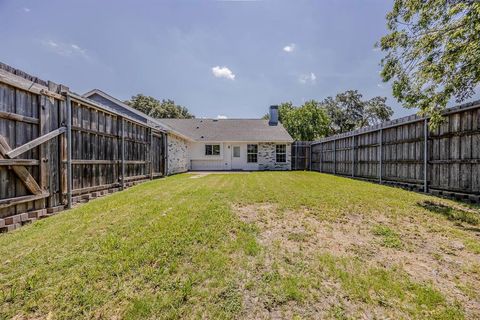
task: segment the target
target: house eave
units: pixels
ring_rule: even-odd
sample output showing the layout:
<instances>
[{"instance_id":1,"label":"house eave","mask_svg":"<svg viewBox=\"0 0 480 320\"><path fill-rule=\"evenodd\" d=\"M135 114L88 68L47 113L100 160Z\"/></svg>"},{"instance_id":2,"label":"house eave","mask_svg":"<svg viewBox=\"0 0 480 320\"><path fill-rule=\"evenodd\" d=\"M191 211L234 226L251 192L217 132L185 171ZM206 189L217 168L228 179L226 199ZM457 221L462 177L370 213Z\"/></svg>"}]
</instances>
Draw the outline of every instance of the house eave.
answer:
<instances>
[{"instance_id":1,"label":"house eave","mask_svg":"<svg viewBox=\"0 0 480 320\"><path fill-rule=\"evenodd\" d=\"M177 131L171 129L167 129L167 134L169 134L174 135L190 142L193 142L196 141L187 136L182 134Z\"/></svg>"},{"instance_id":2,"label":"house eave","mask_svg":"<svg viewBox=\"0 0 480 320\"><path fill-rule=\"evenodd\" d=\"M121 107L146 119L147 124L151 125L152 126L160 126L162 131L168 131L164 124L161 123L154 118L126 104L120 100L106 93L99 89L93 89L82 95L82 97L90 99L89 98L89 97L95 94L97 94L102 97L106 99L111 101Z\"/></svg>"}]
</instances>

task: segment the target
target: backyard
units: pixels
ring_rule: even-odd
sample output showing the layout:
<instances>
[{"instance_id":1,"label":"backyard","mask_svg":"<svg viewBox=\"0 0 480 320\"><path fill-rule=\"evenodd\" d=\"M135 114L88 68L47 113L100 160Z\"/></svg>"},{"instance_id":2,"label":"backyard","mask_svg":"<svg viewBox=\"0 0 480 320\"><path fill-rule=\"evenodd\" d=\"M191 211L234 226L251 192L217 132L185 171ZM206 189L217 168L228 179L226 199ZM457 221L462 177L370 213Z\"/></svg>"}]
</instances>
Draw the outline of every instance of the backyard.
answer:
<instances>
[{"instance_id":1,"label":"backyard","mask_svg":"<svg viewBox=\"0 0 480 320\"><path fill-rule=\"evenodd\" d=\"M308 319L315 318L399 318L464 319L480 317L480 219L478 208L443 199L385 186L313 172L258 172L222 174L182 174L141 184L121 192L106 196L0 236L0 319L57 319L90 318L98 319L237 318L245 319L264 318Z\"/></svg>"}]
</instances>

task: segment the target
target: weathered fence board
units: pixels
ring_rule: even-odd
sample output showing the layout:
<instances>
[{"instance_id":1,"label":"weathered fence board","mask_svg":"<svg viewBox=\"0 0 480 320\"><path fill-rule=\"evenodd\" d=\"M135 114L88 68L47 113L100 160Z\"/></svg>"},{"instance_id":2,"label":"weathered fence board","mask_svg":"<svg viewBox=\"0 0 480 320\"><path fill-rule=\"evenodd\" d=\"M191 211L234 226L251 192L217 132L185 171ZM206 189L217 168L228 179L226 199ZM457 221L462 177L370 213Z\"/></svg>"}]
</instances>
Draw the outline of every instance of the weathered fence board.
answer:
<instances>
[{"instance_id":1,"label":"weathered fence board","mask_svg":"<svg viewBox=\"0 0 480 320\"><path fill-rule=\"evenodd\" d=\"M414 189L452 196L461 199L467 199L473 202L479 202L480 188L480 100L472 103L462 105L445 111L445 121L436 129L430 132L427 119L415 115L391 121L378 125L322 139L311 144L311 169L317 171L360 178L384 183L407 186Z\"/></svg>"},{"instance_id":2,"label":"weathered fence board","mask_svg":"<svg viewBox=\"0 0 480 320\"><path fill-rule=\"evenodd\" d=\"M42 80L0 63L0 221L2 225L0 231L9 230L49 213L56 212L76 201L84 200L97 195L118 190L120 186L126 187L143 180L165 175L165 133L157 129L69 91L66 87Z\"/></svg>"}]
</instances>

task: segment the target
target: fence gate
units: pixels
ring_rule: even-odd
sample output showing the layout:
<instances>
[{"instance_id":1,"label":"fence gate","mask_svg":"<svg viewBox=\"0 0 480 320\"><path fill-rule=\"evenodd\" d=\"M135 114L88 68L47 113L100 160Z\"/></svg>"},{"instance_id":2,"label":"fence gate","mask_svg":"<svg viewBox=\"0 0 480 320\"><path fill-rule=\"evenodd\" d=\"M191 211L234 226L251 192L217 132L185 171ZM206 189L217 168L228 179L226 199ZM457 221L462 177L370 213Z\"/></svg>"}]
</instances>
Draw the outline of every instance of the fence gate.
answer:
<instances>
[{"instance_id":1,"label":"fence gate","mask_svg":"<svg viewBox=\"0 0 480 320\"><path fill-rule=\"evenodd\" d=\"M292 170L310 170L310 143L312 142L306 141L295 141L291 147L291 166Z\"/></svg>"},{"instance_id":2,"label":"fence gate","mask_svg":"<svg viewBox=\"0 0 480 320\"><path fill-rule=\"evenodd\" d=\"M65 123L65 98L59 93L67 88L29 76L7 66L1 64L0 72L0 230L9 230L25 222L47 214L47 207L51 211L64 204L66 191L61 188L66 185L66 173L61 163L62 157L66 156Z\"/></svg>"}]
</instances>

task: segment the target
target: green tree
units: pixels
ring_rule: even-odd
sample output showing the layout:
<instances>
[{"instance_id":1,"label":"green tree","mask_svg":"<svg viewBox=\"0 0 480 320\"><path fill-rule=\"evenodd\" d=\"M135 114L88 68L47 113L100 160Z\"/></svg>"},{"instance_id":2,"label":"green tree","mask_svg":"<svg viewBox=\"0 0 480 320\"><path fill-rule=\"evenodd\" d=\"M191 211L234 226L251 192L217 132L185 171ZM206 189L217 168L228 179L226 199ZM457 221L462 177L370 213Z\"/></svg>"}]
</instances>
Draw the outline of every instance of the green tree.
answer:
<instances>
[{"instance_id":1,"label":"green tree","mask_svg":"<svg viewBox=\"0 0 480 320\"><path fill-rule=\"evenodd\" d=\"M279 105L279 120L284 126L294 140L301 141L313 141L325 136L328 132L329 128L329 118L316 100L306 101L301 107L296 107L290 102L283 103ZM268 120L268 114L263 117Z\"/></svg>"},{"instance_id":2,"label":"green tree","mask_svg":"<svg viewBox=\"0 0 480 320\"><path fill-rule=\"evenodd\" d=\"M174 101L169 99L160 101L150 96L146 96L142 94L137 94L127 101L125 103L134 108L154 118L170 118L187 119L194 118L194 115L191 114L188 109L180 105L176 105Z\"/></svg>"},{"instance_id":3,"label":"green tree","mask_svg":"<svg viewBox=\"0 0 480 320\"><path fill-rule=\"evenodd\" d=\"M395 0L392 11L387 14L387 26L390 33L382 37L378 45L386 54L381 63L383 68L381 74L384 81L392 81L393 95L407 108L419 108L422 115L431 116L431 124L434 128L442 119L441 112L453 98L458 103L472 96L476 87L480 82L480 2L473 0Z\"/></svg>"},{"instance_id":4,"label":"green tree","mask_svg":"<svg viewBox=\"0 0 480 320\"><path fill-rule=\"evenodd\" d=\"M393 114L393 110L386 103L386 97L375 97L369 100L362 100L363 96L356 90L350 90L343 93L339 93L334 97L327 97L321 104L321 108L323 108L330 119L329 134L334 134L346 132L360 128L377 124L389 120Z\"/></svg>"}]
</instances>

